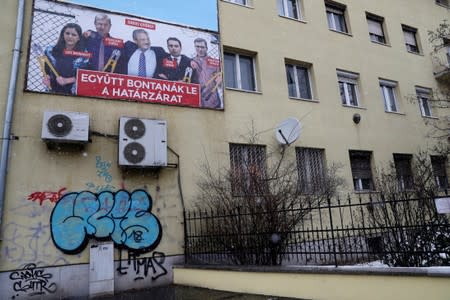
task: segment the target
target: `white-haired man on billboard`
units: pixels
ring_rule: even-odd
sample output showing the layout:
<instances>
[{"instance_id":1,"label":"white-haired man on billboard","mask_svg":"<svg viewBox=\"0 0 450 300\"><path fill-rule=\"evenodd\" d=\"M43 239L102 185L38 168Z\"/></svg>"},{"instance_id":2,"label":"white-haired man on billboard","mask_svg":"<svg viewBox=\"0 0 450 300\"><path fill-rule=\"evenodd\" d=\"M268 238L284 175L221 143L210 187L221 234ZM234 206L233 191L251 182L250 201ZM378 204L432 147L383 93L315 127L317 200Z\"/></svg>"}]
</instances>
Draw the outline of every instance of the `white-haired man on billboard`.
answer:
<instances>
[{"instance_id":1,"label":"white-haired man on billboard","mask_svg":"<svg viewBox=\"0 0 450 300\"><path fill-rule=\"evenodd\" d=\"M165 50L161 47L155 47L151 46L150 38L147 32L143 29L137 29L132 32L133 41L126 41L124 49L124 53L121 57L120 69L122 74L153 78L157 74L157 70L161 70L163 59L166 54Z\"/></svg>"}]
</instances>

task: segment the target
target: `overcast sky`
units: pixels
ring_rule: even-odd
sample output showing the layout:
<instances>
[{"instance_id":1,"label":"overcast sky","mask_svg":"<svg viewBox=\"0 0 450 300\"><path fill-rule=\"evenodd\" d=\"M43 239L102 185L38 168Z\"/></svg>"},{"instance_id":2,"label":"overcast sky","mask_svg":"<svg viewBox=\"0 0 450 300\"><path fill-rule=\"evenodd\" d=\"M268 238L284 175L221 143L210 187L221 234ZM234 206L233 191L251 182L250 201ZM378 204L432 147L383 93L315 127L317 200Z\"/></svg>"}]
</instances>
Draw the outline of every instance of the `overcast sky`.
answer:
<instances>
[{"instance_id":1,"label":"overcast sky","mask_svg":"<svg viewBox=\"0 0 450 300\"><path fill-rule=\"evenodd\" d=\"M217 31L218 29L217 4L217 0L60 0L63 1L75 3L92 7L96 7L112 11L121 12L137 16L140 16L190 26Z\"/></svg>"}]
</instances>

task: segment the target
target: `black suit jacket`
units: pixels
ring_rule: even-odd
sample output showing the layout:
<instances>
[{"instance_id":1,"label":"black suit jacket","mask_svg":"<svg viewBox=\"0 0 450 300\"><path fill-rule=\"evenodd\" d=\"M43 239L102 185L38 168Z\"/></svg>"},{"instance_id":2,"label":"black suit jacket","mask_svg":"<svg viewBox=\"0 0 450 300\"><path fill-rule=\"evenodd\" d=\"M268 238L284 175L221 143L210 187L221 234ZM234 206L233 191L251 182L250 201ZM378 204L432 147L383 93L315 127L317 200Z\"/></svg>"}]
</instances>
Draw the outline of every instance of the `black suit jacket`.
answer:
<instances>
[{"instance_id":1,"label":"black suit jacket","mask_svg":"<svg viewBox=\"0 0 450 300\"><path fill-rule=\"evenodd\" d=\"M129 41L127 41L124 46L124 48L118 63L117 68L117 72L123 74L128 74L128 63L130 59L133 54L138 48L137 44L133 42ZM154 77L159 73L156 72L162 68L163 59L167 54L163 48L161 47L150 47L150 49L154 51L157 65L156 66Z\"/></svg>"},{"instance_id":2,"label":"black suit jacket","mask_svg":"<svg viewBox=\"0 0 450 300\"><path fill-rule=\"evenodd\" d=\"M183 79L185 74L186 68L190 67L191 59L184 55L181 55L181 57L180 61L176 66L176 67L171 66L171 64L166 62L171 60L171 56L170 54L166 54L166 55L163 59L161 66L161 68L156 70L155 73L156 73L155 77L159 79L164 79L174 81L178 81ZM167 78L161 77L163 76L159 76L160 74L164 74Z\"/></svg>"}]
</instances>

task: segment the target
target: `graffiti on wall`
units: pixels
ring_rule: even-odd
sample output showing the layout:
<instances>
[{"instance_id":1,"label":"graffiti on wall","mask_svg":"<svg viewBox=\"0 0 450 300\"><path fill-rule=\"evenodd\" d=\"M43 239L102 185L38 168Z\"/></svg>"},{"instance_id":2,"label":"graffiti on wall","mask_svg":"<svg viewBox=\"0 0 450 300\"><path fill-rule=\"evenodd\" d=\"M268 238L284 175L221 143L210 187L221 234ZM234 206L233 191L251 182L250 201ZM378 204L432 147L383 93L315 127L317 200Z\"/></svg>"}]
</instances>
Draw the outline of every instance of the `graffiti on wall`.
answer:
<instances>
[{"instance_id":1,"label":"graffiti on wall","mask_svg":"<svg viewBox=\"0 0 450 300\"><path fill-rule=\"evenodd\" d=\"M37 191L30 194L27 198L27 200L33 201L38 201L40 206L42 206L43 202L47 200L51 202L52 203L56 203L62 196L66 191L67 189L64 187L59 190L60 191L55 192L49 191Z\"/></svg>"},{"instance_id":2,"label":"graffiti on wall","mask_svg":"<svg viewBox=\"0 0 450 300\"><path fill-rule=\"evenodd\" d=\"M55 246L65 253L70 254L75 254L84 250L90 237L101 239L111 239L117 247L143 252L152 250L158 245L162 235L161 225L156 216L151 213L152 205L152 198L145 190L135 190L131 194L123 189L115 193L107 191L97 194L87 191L66 194L58 201L53 210L50 218L51 234Z\"/></svg>"},{"instance_id":3,"label":"graffiti on wall","mask_svg":"<svg viewBox=\"0 0 450 300\"><path fill-rule=\"evenodd\" d=\"M17 297L24 294L31 296L51 294L55 293L57 289L57 286L55 282L50 282L53 276L53 275L49 273L45 273L45 269L41 268L37 268L36 264L30 263L25 266L22 270L16 271L11 273L9 277L13 282L13 289Z\"/></svg>"},{"instance_id":4,"label":"graffiti on wall","mask_svg":"<svg viewBox=\"0 0 450 300\"><path fill-rule=\"evenodd\" d=\"M168 273L166 268L164 267L165 259L166 257L164 253L155 251L153 252L151 257L140 257L140 253L135 253L137 252L128 249L128 260L122 262L122 248L119 251L119 265L116 269L120 275L124 275L131 274L134 276L134 281L142 280L146 278L150 275L152 281L154 281Z\"/></svg>"},{"instance_id":5,"label":"graffiti on wall","mask_svg":"<svg viewBox=\"0 0 450 300\"><path fill-rule=\"evenodd\" d=\"M88 189L97 193L100 193L104 191L109 191L116 190L115 186L111 185L110 183L112 182L113 178L110 172L110 169L112 165L111 162L110 162L103 160L101 156L96 156L96 163L95 161L96 167L96 173L98 177L103 179L105 183L105 184L96 185L95 183L91 182L86 183L86 185Z\"/></svg>"}]
</instances>

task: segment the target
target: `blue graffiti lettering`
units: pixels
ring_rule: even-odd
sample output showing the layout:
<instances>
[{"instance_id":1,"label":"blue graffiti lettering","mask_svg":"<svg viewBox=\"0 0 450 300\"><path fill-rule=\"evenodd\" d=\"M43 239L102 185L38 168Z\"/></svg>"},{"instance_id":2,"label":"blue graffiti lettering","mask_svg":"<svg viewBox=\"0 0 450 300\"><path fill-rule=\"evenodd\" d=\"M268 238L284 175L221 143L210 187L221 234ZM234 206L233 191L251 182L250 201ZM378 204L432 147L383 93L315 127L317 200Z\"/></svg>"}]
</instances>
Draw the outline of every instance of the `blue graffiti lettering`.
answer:
<instances>
[{"instance_id":1,"label":"blue graffiti lettering","mask_svg":"<svg viewBox=\"0 0 450 300\"><path fill-rule=\"evenodd\" d=\"M152 205L152 198L145 190L137 190L131 193L121 190L115 193L107 191L96 194L87 191L65 194L56 204L51 215L51 233L53 241L60 250L68 254L74 254L83 251L87 244L89 237L100 239L111 238L117 247L122 247L137 251L150 251L158 245L162 235L161 225L156 216L151 213Z\"/></svg>"}]
</instances>

